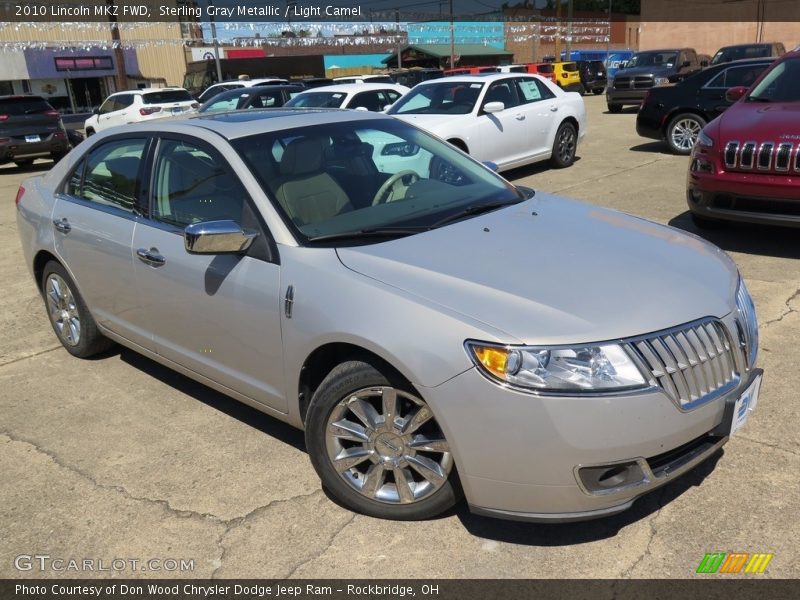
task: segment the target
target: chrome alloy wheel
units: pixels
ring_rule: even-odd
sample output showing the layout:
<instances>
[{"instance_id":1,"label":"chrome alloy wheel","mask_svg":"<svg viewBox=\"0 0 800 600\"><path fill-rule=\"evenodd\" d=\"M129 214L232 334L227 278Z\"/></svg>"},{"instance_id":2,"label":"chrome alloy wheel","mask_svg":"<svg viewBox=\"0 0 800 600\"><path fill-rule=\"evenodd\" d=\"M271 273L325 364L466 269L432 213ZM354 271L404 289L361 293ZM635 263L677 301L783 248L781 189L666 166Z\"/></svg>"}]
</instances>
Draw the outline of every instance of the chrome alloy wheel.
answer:
<instances>
[{"instance_id":1,"label":"chrome alloy wheel","mask_svg":"<svg viewBox=\"0 0 800 600\"><path fill-rule=\"evenodd\" d=\"M47 278L45 285L46 298L49 316L57 333L62 341L69 346L77 346L80 342L80 317L78 309L73 293L62 277L55 273L51 273Z\"/></svg>"},{"instance_id":2,"label":"chrome alloy wheel","mask_svg":"<svg viewBox=\"0 0 800 600\"><path fill-rule=\"evenodd\" d=\"M334 468L347 483L366 498L389 504L410 504L429 497L445 484L453 465L453 459L446 441L428 406L420 399L406 392L387 386L366 388L350 394L336 405L327 419L325 439L328 457Z\"/></svg>"},{"instance_id":3,"label":"chrome alloy wheel","mask_svg":"<svg viewBox=\"0 0 800 600\"><path fill-rule=\"evenodd\" d=\"M689 118L685 118L676 122L672 128L670 135L674 147L684 151L688 151L692 149L696 141L701 130L701 126L696 119Z\"/></svg>"},{"instance_id":4,"label":"chrome alloy wheel","mask_svg":"<svg viewBox=\"0 0 800 600\"><path fill-rule=\"evenodd\" d=\"M575 141L576 137L574 131L571 127L565 127L560 131L557 143L557 151L558 157L563 163L567 164L571 163L575 153L576 147Z\"/></svg>"}]
</instances>

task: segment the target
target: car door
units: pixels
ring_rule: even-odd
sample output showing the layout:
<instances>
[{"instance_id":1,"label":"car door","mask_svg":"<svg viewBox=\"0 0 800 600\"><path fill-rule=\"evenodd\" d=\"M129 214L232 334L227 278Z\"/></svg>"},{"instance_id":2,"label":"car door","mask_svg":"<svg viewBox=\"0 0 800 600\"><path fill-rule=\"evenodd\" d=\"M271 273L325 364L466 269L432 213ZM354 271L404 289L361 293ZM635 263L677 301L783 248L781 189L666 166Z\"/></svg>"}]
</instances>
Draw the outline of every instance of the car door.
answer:
<instances>
[{"instance_id":1,"label":"car door","mask_svg":"<svg viewBox=\"0 0 800 600\"><path fill-rule=\"evenodd\" d=\"M728 67L717 74L698 91L698 105L706 114L709 120L715 118L732 104L725 97L728 88L742 86L750 87L753 83L770 64L764 63Z\"/></svg>"},{"instance_id":2,"label":"car door","mask_svg":"<svg viewBox=\"0 0 800 600\"><path fill-rule=\"evenodd\" d=\"M527 110L521 107L513 77L492 82L488 87L477 107L472 125L465 118L465 129L469 128L469 139L475 141L470 144L470 154L480 160L492 161L500 166L520 160L530 152L527 137ZM496 113L486 113L483 109L489 102L502 102L505 109Z\"/></svg>"},{"instance_id":3,"label":"car door","mask_svg":"<svg viewBox=\"0 0 800 600\"><path fill-rule=\"evenodd\" d=\"M271 251L266 229L257 217L246 190L220 153L202 141L186 137L162 137L158 144L152 170L152 188L149 218L136 227L133 240L135 277L141 304L141 312L154 336L156 351L165 358L247 397L284 412L287 408L283 387L283 365L281 331L280 273L276 251ZM246 254L189 254L184 247L183 230L188 224L229 219L260 234Z\"/></svg>"},{"instance_id":4,"label":"car door","mask_svg":"<svg viewBox=\"0 0 800 600\"><path fill-rule=\"evenodd\" d=\"M120 108L117 102L117 96L110 96L101 105L98 110L96 127L97 131L113 126L113 120Z\"/></svg>"},{"instance_id":5,"label":"car door","mask_svg":"<svg viewBox=\"0 0 800 600\"><path fill-rule=\"evenodd\" d=\"M80 292L98 324L145 348L151 348L149 333L130 319L136 304L136 290L133 278L133 260L131 250L133 233L143 207L141 177L148 138L143 136L112 139L97 146L72 170L61 191L57 194L53 212L56 251L72 275Z\"/></svg>"},{"instance_id":6,"label":"car door","mask_svg":"<svg viewBox=\"0 0 800 600\"><path fill-rule=\"evenodd\" d=\"M527 138L527 154L534 156L542 155L551 151L556 130L562 119L559 114L560 107L554 93L549 89L545 83L533 77L515 79L521 103L521 109L526 116L525 122L525 131Z\"/></svg>"}]
</instances>

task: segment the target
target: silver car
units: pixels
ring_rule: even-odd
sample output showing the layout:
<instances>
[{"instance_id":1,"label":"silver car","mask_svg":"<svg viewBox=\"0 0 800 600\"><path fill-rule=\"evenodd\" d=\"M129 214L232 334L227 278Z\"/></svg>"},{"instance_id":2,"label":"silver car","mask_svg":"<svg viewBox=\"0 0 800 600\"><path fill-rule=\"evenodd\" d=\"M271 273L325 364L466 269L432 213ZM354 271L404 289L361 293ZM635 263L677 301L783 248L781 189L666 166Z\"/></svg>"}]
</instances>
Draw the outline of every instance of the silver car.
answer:
<instances>
[{"instance_id":1,"label":"silver car","mask_svg":"<svg viewBox=\"0 0 800 600\"><path fill-rule=\"evenodd\" d=\"M717 451L742 424L757 401L762 371L755 367L758 339L754 306L733 262L719 249L693 236L627 215L514 186L452 146L408 124L384 115L351 111L254 110L116 128L90 138L45 175L26 180L17 195L18 225L26 261L40 288L54 331L69 353L86 358L117 342L305 431L309 456L324 485L339 502L361 513L391 519L424 519L450 508L464 495L473 512L513 519L553 521L599 517L627 509L637 497L683 474Z\"/></svg>"}]
</instances>

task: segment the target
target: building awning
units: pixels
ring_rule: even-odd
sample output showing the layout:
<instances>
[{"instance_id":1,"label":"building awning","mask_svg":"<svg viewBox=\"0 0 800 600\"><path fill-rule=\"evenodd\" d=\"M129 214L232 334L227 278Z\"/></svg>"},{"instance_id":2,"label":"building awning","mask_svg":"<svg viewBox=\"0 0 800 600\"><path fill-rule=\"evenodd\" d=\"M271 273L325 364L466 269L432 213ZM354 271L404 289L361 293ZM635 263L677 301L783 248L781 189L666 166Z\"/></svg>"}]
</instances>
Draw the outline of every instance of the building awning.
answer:
<instances>
[{"instance_id":1,"label":"building awning","mask_svg":"<svg viewBox=\"0 0 800 600\"><path fill-rule=\"evenodd\" d=\"M450 57L451 49L450 44L419 44L417 45L407 45L400 50L403 60L413 60L421 58L430 58L441 59ZM455 44L454 48L456 56L461 58L476 57L489 57L509 58L513 57L513 52L508 51L494 47L480 44ZM389 56L381 61L385 64L396 61L398 53L394 52Z\"/></svg>"}]
</instances>

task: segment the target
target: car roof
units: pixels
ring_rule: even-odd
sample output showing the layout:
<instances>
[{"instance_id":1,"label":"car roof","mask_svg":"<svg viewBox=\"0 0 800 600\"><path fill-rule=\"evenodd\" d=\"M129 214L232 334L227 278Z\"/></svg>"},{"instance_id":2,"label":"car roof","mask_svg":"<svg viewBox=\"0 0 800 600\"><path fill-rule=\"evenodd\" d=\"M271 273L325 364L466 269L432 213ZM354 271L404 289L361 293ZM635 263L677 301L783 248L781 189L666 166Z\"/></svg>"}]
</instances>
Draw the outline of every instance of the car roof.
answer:
<instances>
[{"instance_id":1,"label":"car roof","mask_svg":"<svg viewBox=\"0 0 800 600\"><path fill-rule=\"evenodd\" d=\"M298 91L303 91L306 89L299 85L287 84L278 84L280 85L262 86L251 86L227 90L215 95L205 102L210 103L235 97L250 96L269 95L274 92L283 90Z\"/></svg>"},{"instance_id":2,"label":"car roof","mask_svg":"<svg viewBox=\"0 0 800 600\"><path fill-rule=\"evenodd\" d=\"M389 89L400 91L408 88L399 84L389 83L375 83L364 82L360 83L334 84L307 89L302 93L319 92L336 92L341 93L362 92L370 90Z\"/></svg>"},{"instance_id":3,"label":"car roof","mask_svg":"<svg viewBox=\"0 0 800 600\"><path fill-rule=\"evenodd\" d=\"M750 47L759 47L770 46L775 45L775 43L769 42L760 42L756 43L746 43L730 45L724 46L719 49L718 52L722 50L737 48Z\"/></svg>"},{"instance_id":4,"label":"car roof","mask_svg":"<svg viewBox=\"0 0 800 600\"><path fill-rule=\"evenodd\" d=\"M473 75L454 75L443 78L428 80L417 84L417 86L440 84L451 84L455 82L476 83L482 83L491 82L499 80L523 77L527 76L533 78L536 74L528 73L490 73L492 72Z\"/></svg>"},{"instance_id":5,"label":"car roof","mask_svg":"<svg viewBox=\"0 0 800 600\"><path fill-rule=\"evenodd\" d=\"M139 88L135 89L118 91L111 94L108 96L115 96L120 94L143 93L145 94L150 93L155 93L167 91L187 91L183 88L179 87L161 87L159 88L153 87L149 88Z\"/></svg>"},{"instance_id":6,"label":"car roof","mask_svg":"<svg viewBox=\"0 0 800 600\"><path fill-rule=\"evenodd\" d=\"M180 117L141 122L113 129L117 133L121 133L120 129L124 127L133 134L144 132L152 133L163 132L197 134L198 129L211 131L228 140L232 140L256 134L280 131L288 129L354 121L368 121L376 119L394 119L381 113L341 109L313 108L282 108L252 109L244 111L234 111L201 113L188 117Z\"/></svg>"}]
</instances>

